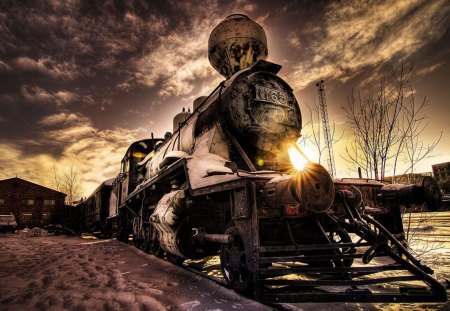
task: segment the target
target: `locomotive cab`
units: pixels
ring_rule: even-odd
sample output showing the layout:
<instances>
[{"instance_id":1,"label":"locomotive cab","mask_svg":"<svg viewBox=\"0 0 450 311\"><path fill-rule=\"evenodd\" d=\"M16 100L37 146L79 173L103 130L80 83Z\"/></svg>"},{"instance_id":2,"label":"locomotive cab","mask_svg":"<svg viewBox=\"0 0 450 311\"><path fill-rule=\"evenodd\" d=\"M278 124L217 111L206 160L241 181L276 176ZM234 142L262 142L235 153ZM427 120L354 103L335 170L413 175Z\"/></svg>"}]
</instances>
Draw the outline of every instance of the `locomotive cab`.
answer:
<instances>
[{"instance_id":1,"label":"locomotive cab","mask_svg":"<svg viewBox=\"0 0 450 311\"><path fill-rule=\"evenodd\" d=\"M144 140L138 141L130 145L121 162L120 177L121 175L120 190L120 196L119 205L122 206L125 202L126 198L137 186L143 180L145 173L139 163L145 159L155 148L157 144L162 139L148 139Z\"/></svg>"},{"instance_id":2,"label":"locomotive cab","mask_svg":"<svg viewBox=\"0 0 450 311\"><path fill-rule=\"evenodd\" d=\"M120 171L112 183L112 187L109 202L109 208L107 220L107 225L112 236L118 235L119 239L127 241L129 228L128 217L125 218L126 212L121 212L121 208L127 204L127 199L129 196L143 180L145 175L145 168L142 164L147 161L153 156L164 139L154 138L137 141L131 144L127 150L121 162Z\"/></svg>"}]
</instances>

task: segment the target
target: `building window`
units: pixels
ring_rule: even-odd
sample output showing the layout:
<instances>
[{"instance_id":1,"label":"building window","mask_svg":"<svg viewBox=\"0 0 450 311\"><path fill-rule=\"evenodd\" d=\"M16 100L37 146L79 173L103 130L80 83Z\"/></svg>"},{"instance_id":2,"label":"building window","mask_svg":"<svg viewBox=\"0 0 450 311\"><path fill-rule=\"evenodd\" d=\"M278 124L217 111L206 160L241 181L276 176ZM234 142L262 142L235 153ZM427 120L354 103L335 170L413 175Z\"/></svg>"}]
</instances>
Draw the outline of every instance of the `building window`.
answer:
<instances>
[{"instance_id":1,"label":"building window","mask_svg":"<svg viewBox=\"0 0 450 311\"><path fill-rule=\"evenodd\" d=\"M34 199L24 199L23 201L22 199L22 204L25 205L29 206L34 205Z\"/></svg>"},{"instance_id":2,"label":"building window","mask_svg":"<svg viewBox=\"0 0 450 311\"><path fill-rule=\"evenodd\" d=\"M42 222L48 222L50 219L50 214L47 213L43 213L42 216Z\"/></svg>"},{"instance_id":3,"label":"building window","mask_svg":"<svg viewBox=\"0 0 450 311\"><path fill-rule=\"evenodd\" d=\"M33 217L34 216L30 213L21 213L21 222L25 224L27 224L32 223Z\"/></svg>"},{"instance_id":4,"label":"building window","mask_svg":"<svg viewBox=\"0 0 450 311\"><path fill-rule=\"evenodd\" d=\"M54 206L55 204L55 200L53 199L49 200L44 200L44 205L49 206Z\"/></svg>"}]
</instances>

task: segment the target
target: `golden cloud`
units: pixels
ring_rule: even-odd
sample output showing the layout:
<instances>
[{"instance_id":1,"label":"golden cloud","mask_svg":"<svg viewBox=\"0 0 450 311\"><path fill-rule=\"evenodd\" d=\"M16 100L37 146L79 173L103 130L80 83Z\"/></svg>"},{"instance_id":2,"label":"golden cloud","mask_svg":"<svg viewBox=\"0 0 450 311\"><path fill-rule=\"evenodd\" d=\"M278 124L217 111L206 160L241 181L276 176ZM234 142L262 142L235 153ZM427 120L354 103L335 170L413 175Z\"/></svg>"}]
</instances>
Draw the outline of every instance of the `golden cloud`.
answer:
<instances>
[{"instance_id":1,"label":"golden cloud","mask_svg":"<svg viewBox=\"0 0 450 311\"><path fill-rule=\"evenodd\" d=\"M311 83L324 79L330 78L340 80L348 79L348 75L359 71L370 66L375 67L383 63L390 62L398 58L409 57L425 45L440 38L445 32L447 28L446 19L449 13L450 8L445 0L431 1L386 1L375 4L371 2L336 2L329 5L326 10L325 26L321 28L316 27L308 28L297 34L300 43L303 35L313 36L315 39L313 44L303 52L311 56L297 64L289 78L296 88L302 89ZM295 45L295 36L290 34L287 39L290 43Z\"/></svg>"},{"instance_id":2,"label":"golden cloud","mask_svg":"<svg viewBox=\"0 0 450 311\"><path fill-rule=\"evenodd\" d=\"M8 178L17 176L51 187L50 181L54 166L59 171L72 164L80 173L81 181L85 196L90 194L102 181L116 176L120 167L120 162L126 150L130 144L143 134L144 129L129 130L118 128L110 130L102 130L95 128L90 120L81 114L69 113L58 113L44 118L38 123L44 130L40 139L46 146L57 145L62 146L63 150L61 154L55 155L49 153L31 154L17 143L0 144L0 155L3 159L0 164L0 178ZM47 130L55 127L59 128L55 130ZM39 140L33 142L39 145Z\"/></svg>"}]
</instances>

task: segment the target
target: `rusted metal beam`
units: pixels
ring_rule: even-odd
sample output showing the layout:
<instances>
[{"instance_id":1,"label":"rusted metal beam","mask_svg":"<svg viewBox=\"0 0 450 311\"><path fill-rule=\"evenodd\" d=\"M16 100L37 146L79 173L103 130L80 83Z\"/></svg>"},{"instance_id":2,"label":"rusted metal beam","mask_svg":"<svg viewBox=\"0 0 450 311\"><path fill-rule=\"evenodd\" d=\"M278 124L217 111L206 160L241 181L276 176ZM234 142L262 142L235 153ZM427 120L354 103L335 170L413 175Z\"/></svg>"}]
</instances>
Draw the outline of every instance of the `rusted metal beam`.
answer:
<instances>
[{"instance_id":1,"label":"rusted metal beam","mask_svg":"<svg viewBox=\"0 0 450 311\"><path fill-rule=\"evenodd\" d=\"M206 241L224 244L228 244L232 242L233 238L233 236L232 235L222 234L210 234L203 231L203 228L194 228L192 229L193 233L193 237L201 242Z\"/></svg>"}]
</instances>

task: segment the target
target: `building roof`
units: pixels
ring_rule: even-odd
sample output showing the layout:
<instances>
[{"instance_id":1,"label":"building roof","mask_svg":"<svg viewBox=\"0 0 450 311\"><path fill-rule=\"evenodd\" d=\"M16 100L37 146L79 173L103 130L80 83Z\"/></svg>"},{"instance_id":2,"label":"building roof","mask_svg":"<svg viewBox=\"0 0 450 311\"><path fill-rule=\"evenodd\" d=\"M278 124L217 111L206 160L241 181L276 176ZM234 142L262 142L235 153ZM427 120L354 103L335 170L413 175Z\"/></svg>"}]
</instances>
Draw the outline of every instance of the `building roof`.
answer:
<instances>
[{"instance_id":1,"label":"building roof","mask_svg":"<svg viewBox=\"0 0 450 311\"><path fill-rule=\"evenodd\" d=\"M450 162L442 162L444 163L440 163L434 164L431 166L434 168L441 168L445 167L450 166Z\"/></svg>"},{"instance_id":2,"label":"building roof","mask_svg":"<svg viewBox=\"0 0 450 311\"><path fill-rule=\"evenodd\" d=\"M61 192L44 186L28 181L21 178L15 177L14 178L4 179L5 180L0 180L0 184L5 183L11 183L15 181L18 182L29 184L33 186L38 187L45 188L45 189L62 195L67 196L67 194Z\"/></svg>"}]
</instances>

